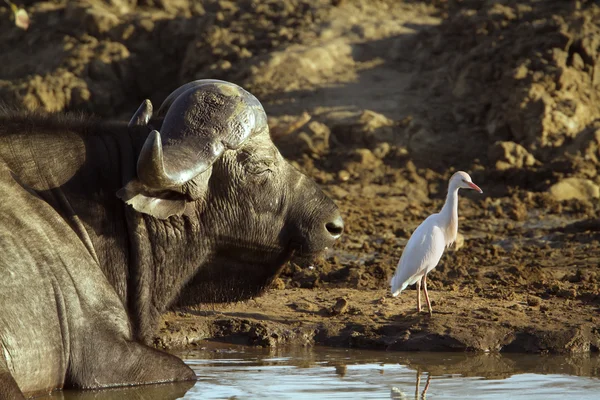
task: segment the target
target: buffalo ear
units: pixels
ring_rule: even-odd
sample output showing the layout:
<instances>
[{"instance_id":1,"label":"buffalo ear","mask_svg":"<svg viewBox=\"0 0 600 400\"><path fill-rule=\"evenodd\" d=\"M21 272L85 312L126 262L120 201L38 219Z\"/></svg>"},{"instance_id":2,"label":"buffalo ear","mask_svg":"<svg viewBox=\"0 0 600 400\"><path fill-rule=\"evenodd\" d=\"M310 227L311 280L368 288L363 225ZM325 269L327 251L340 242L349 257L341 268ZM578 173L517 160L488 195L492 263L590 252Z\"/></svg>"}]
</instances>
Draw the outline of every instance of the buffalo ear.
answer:
<instances>
[{"instance_id":1,"label":"buffalo ear","mask_svg":"<svg viewBox=\"0 0 600 400\"><path fill-rule=\"evenodd\" d=\"M156 191L148 188L137 180L132 180L124 187L117 191L116 195L127 204L132 206L137 211L159 219L166 219L175 215L179 216L183 214L186 209L186 196L180 193L169 191Z\"/></svg>"}]
</instances>

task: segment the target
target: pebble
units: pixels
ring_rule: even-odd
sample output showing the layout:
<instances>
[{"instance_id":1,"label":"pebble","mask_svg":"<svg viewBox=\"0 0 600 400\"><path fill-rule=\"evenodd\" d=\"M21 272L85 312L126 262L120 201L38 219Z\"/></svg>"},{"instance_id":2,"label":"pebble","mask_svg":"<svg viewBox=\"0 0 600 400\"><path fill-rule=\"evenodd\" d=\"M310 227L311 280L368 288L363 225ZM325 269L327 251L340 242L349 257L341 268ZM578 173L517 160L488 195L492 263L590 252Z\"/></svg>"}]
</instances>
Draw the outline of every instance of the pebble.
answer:
<instances>
[{"instance_id":1,"label":"pebble","mask_svg":"<svg viewBox=\"0 0 600 400\"><path fill-rule=\"evenodd\" d=\"M527 297L527 304L530 306L539 306L541 303L541 298L538 298L540 297L530 295L530 296Z\"/></svg>"},{"instance_id":2,"label":"pebble","mask_svg":"<svg viewBox=\"0 0 600 400\"><path fill-rule=\"evenodd\" d=\"M333 315L340 315L346 313L346 312L348 308L348 303L347 299L341 297L337 299L336 303L331 309L330 314Z\"/></svg>"}]
</instances>

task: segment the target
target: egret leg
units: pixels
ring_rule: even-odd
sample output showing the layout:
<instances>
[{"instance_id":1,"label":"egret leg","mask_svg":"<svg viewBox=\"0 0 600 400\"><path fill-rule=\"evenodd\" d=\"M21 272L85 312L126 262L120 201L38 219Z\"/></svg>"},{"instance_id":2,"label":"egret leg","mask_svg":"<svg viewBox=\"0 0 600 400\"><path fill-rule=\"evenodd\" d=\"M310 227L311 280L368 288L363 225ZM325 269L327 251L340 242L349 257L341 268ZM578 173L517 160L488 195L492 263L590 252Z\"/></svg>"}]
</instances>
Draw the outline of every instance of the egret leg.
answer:
<instances>
[{"instance_id":1,"label":"egret leg","mask_svg":"<svg viewBox=\"0 0 600 400\"><path fill-rule=\"evenodd\" d=\"M422 280L424 291L425 296L429 312L430 316L432 316L432 309L430 301L428 294L426 280L426 275L424 275L422 279Z\"/></svg>"},{"instance_id":2,"label":"egret leg","mask_svg":"<svg viewBox=\"0 0 600 400\"><path fill-rule=\"evenodd\" d=\"M424 400L426 399L426 394L430 384L431 374L432 373L428 373L428 375L425 387L421 395L421 398Z\"/></svg>"},{"instance_id":3,"label":"egret leg","mask_svg":"<svg viewBox=\"0 0 600 400\"><path fill-rule=\"evenodd\" d=\"M415 399L418 399L419 395L419 389L421 378L421 370L419 369L417 369L416 376L416 380L415 395Z\"/></svg>"},{"instance_id":4,"label":"egret leg","mask_svg":"<svg viewBox=\"0 0 600 400\"><path fill-rule=\"evenodd\" d=\"M421 282L420 280L416 282L417 296L417 313L420 313L421 311Z\"/></svg>"}]
</instances>

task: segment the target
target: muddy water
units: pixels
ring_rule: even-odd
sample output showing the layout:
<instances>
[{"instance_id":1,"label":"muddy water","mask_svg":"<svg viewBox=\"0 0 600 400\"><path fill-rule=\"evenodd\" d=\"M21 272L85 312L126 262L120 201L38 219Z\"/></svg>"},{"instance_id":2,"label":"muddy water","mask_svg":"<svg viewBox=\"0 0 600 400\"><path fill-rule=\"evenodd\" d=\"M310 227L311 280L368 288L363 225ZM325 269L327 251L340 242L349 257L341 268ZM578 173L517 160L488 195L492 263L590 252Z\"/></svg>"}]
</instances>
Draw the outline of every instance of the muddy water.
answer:
<instances>
[{"instance_id":1,"label":"muddy water","mask_svg":"<svg viewBox=\"0 0 600 400\"><path fill-rule=\"evenodd\" d=\"M330 399L413 399L417 398L448 399L593 399L600 399L600 356L573 357L557 356L448 353L405 353L322 348L265 349L211 343L205 343L201 349L178 353L196 372L199 378L195 384L173 384L95 392L56 392L51 398L87 400L96 399L173 399L182 397L186 399Z\"/></svg>"}]
</instances>

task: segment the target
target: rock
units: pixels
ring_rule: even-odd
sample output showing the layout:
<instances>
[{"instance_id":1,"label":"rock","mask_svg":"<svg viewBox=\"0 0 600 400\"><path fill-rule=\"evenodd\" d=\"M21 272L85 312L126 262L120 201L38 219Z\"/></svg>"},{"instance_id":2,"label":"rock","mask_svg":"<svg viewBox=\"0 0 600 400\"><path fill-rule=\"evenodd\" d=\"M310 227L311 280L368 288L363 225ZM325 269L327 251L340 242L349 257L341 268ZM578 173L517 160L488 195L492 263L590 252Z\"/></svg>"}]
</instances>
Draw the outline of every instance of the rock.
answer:
<instances>
[{"instance_id":1,"label":"rock","mask_svg":"<svg viewBox=\"0 0 600 400\"><path fill-rule=\"evenodd\" d=\"M381 142L383 143L378 144L373 151L373 153L377 158L382 159L386 157L390 152L391 148L390 144L386 142Z\"/></svg>"},{"instance_id":2,"label":"rock","mask_svg":"<svg viewBox=\"0 0 600 400\"><path fill-rule=\"evenodd\" d=\"M314 121L306 124L310 119L310 115L304 113L300 118L288 124L273 122L274 127L273 131L273 135L280 150L285 157L300 157L303 153L321 156L325 154L329 151L329 143L330 131L327 125L320 122Z\"/></svg>"},{"instance_id":3,"label":"rock","mask_svg":"<svg viewBox=\"0 0 600 400\"><path fill-rule=\"evenodd\" d=\"M100 35L108 32L113 29L121 23L119 18L114 11L108 8L96 6L97 7L91 7L88 5L77 2L69 2L66 8L66 18L80 22L84 26L94 35Z\"/></svg>"},{"instance_id":4,"label":"rock","mask_svg":"<svg viewBox=\"0 0 600 400\"><path fill-rule=\"evenodd\" d=\"M298 268L298 270L293 276L292 282L292 286L296 287L307 288L313 288L318 287L320 283L319 274L315 269L307 268Z\"/></svg>"},{"instance_id":5,"label":"rock","mask_svg":"<svg viewBox=\"0 0 600 400\"><path fill-rule=\"evenodd\" d=\"M339 200L346 198L349 194L349 192L342 188L338 186L332 186L329 190L330 193L333 198Z\"/></svg>"},{"instance_id":6,"label":"rock","mask_svg":"<svg viewBox=\"0 0 600 400\"><path fill-rule=\"evenodd\" d=\"M530 306L539 306L541 303L541 298L537 297L538 296L529 295L527 298L527 304Z\"/></svg>"},{"instance_id":7,"label":"rock","mask_svg":"<svg viewBox=\"0 0 600 400\"><path fill-rule=\"evenodd\" d=\"M364 110L359 114L348 118L332 127L332 142L339 147L361 147L378 148L380 143L384 142L387 144L375 151L383 158L390 148L390 143L394 145L403 144L403 136L396 133L396 122L383 115L370 110Z\"/></svg>"},{"instance_id":8,"label":"rock","mask_svg":"<svg viewBox=\"0 0 600 400\"><path fill-rule=\"evenodd\" d=\"M276 290L281 290L285 289L285 283L281 278L277 278L272 282L271 287Z\"/></svg>"},{"instance_id":9,"label":"rock","mask_svg":"<svg viewBox=\"0 0 600 400\"><path fill-rule=\"evenodd\" d=\"M344 170L340 170L338 173L338 179L343 182L345 182L349 180L350 178L350 174L348 171Z\"/></svg>"},{"instance_id":10,"label":"rock","mask_svg":"<svg viewBox=\"0 0 600 400\"><path fill-rule=\"evenodd\" d=\"M566 178L551 186L549 190L550 195L559 201L573 199L588 200L600 198L600 187L592 181L588 179L584 179L571 177L570 178Z\"/></svg>"},{"instance_id":11,"label":"rock","mask_svg":"<svg viewBox=\"0 0 600 400\"><path fill-rule=\"evenodd\" d=\"M335 305L331 308L330 313L332 315L340 315L346 313L348 309L348 302L346 298L341 297L339 298L338 298Z\"/></svg>"},{"instance_id":12,"label":"rock","mask_svg":"<svg viewBox=\"0 0 600 400\"><path fill-rule=\"evenodd\" d=\"M353 157L356 162L359 163L362 168L367 169L375 169L381 165L381 160L376 157L369 149L363 148L361 149L356 149L354 152Z\"/></svg>"},{"instance_id":13,"label":"rock","mask_svg":"<svg viewBox=\"0 0 600 400\"><path fill-rule=\"evenodd\" d=\"M505 170L511 168L522 168L526 166L534 166L537 162L534 156L527 151L522 145L513 142L497 141L488 149L488 156L491 162L495 163L496 169L499 170Z\"/></svg>"},{"instance_id":14,"label":"rock","mask_svg":"<svg viewBox=\"0 0 600 400\"><path fill-rule=\"evenodd\" d=\"M516 199L515 198L512 205L508 211L508 214L510 218L516 221L525 221L528 217L528 209L526 205L522 202Z\"/></svg>"}]
</instances>

